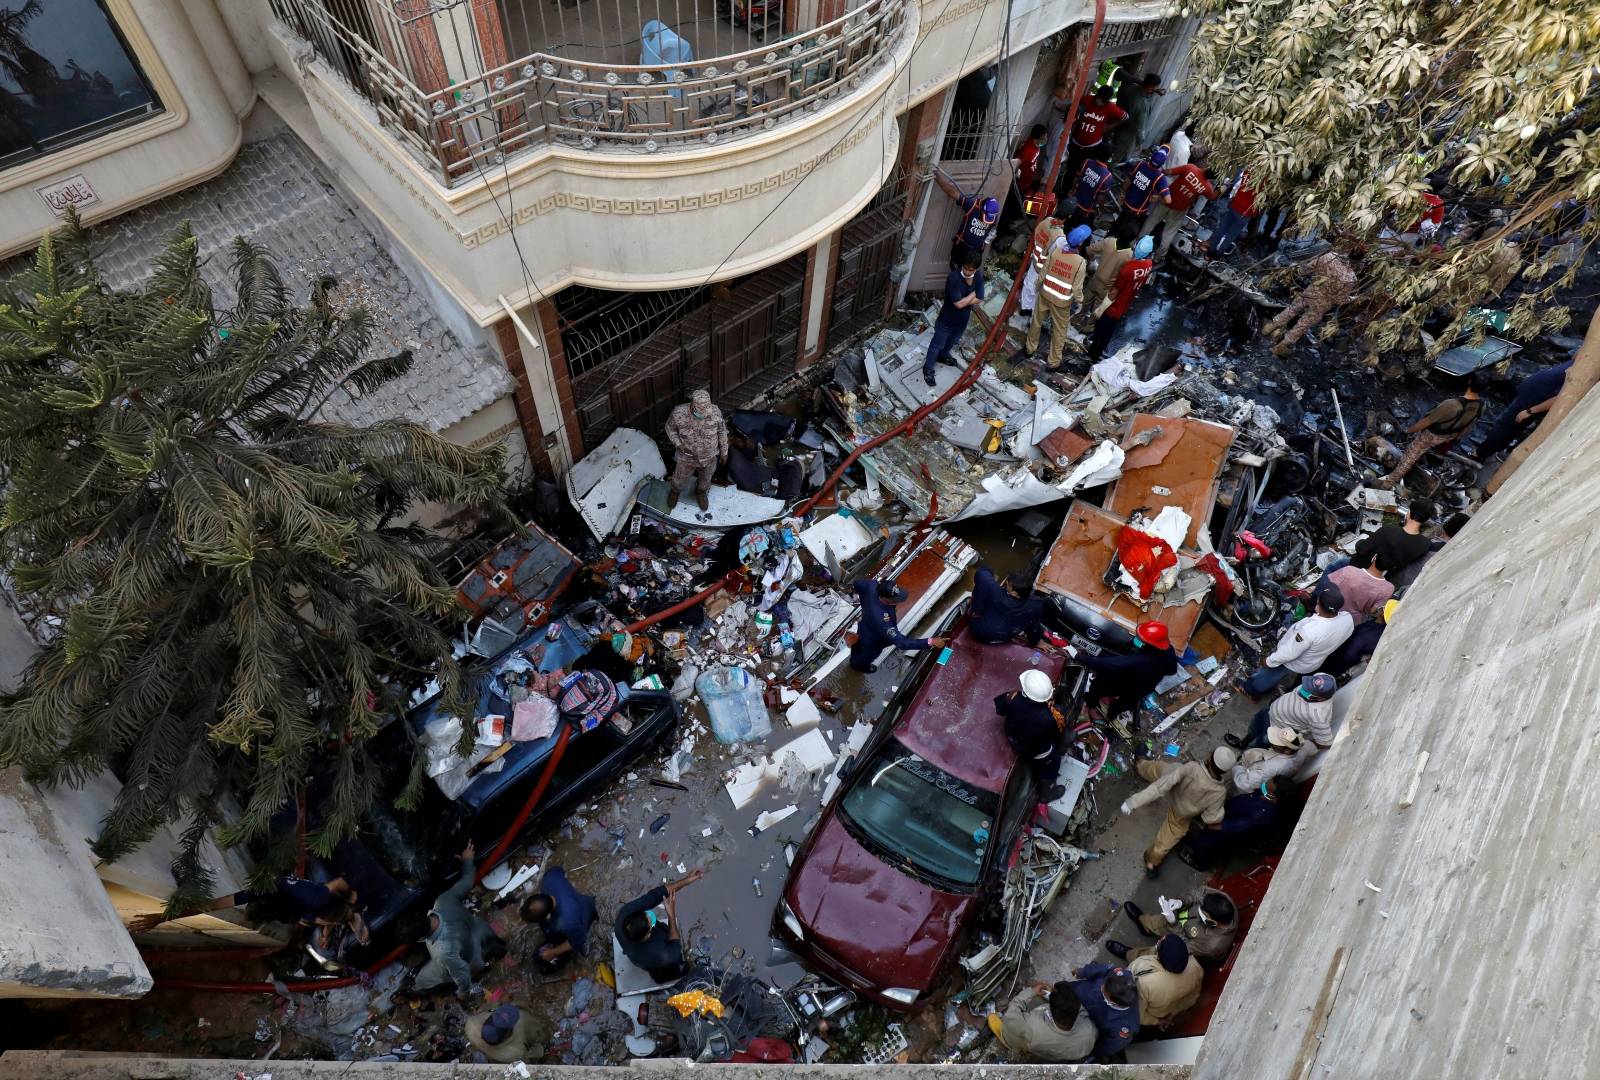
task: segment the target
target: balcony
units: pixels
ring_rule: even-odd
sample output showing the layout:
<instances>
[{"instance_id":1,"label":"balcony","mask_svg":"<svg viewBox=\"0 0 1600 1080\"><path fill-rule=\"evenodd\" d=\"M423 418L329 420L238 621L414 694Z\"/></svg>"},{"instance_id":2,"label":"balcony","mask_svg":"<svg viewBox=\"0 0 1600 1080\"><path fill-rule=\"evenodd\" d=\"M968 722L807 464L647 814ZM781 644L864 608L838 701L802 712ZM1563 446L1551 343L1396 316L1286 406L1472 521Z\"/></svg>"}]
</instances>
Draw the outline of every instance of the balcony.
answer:
<instances>
[{"instance_id":1,"label":"balcony","mask_svg":"<svg viewBox=\"0 0 1600 1080\"><path fill-rule=\"evenodd\" d=\"M845 11L846 0L632 0L271 0L274 13L374 108L380 124L447 188L485 177L515 155L545 147L565 147L603 154L636 156L722 144L761 133L815 111L859 86L915 30L914 0L864 0Z\"/></svg>"}]
</instances>

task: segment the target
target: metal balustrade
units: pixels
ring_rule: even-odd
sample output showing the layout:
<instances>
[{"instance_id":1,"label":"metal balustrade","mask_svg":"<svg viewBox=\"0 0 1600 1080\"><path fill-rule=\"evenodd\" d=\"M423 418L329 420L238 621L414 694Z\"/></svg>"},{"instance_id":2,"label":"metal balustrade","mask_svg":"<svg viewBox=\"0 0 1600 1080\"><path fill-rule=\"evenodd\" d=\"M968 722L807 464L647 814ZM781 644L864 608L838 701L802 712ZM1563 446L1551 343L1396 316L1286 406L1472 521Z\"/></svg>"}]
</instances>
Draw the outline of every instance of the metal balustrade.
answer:
<instances>
[{"instance_id":1,"label":"metal balustrade","mask_svg":"<svg viewBox=\"0 0 1600 1080\"><path fill-rule=\"evenodd\" d=\"M717 144L765 131L854 90L871 70L886 61L908 26L909 0L867 0L810 29L785 31L784 26L843 7L841 0L727 0L648 0L448 0L272 0L273 11L373 106L381 123L449 186L480 175L521 151L552 144L594 151L647 153ZM699 57L688 34L680 38L671 26L689 29L724 53ZM625 63L634 55L668 62Z\"/></svg>"}]
</instances>

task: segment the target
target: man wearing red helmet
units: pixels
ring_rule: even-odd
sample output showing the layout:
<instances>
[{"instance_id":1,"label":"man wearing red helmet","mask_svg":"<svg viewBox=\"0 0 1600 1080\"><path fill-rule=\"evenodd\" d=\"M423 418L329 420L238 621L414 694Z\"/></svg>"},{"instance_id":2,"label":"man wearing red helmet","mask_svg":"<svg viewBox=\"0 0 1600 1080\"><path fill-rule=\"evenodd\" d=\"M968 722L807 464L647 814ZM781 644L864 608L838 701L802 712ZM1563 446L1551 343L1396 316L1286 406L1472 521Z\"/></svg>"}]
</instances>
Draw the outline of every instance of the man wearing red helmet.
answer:
<instances>
[{"instance_id":1,"label":"man wearing red helmet","mask_svg":"<svg viewBox=\"0 0 1600 1080\"><path fill-rule=\"evenodd\" d=\"M1065 649L1072 661L1091 672L1093 677L1089 690L1090 699L1115 698L1108 714L1113 717L1125 712L1134 713L1140 700L1153 691L1158 683L1177 669L1178 659L1170 644L1167 626L1154 620L1141 623L1136 627L1133 650L1126 654L1103 653L1094 657L1069 646Z\"/></svg>"}]
</instances>

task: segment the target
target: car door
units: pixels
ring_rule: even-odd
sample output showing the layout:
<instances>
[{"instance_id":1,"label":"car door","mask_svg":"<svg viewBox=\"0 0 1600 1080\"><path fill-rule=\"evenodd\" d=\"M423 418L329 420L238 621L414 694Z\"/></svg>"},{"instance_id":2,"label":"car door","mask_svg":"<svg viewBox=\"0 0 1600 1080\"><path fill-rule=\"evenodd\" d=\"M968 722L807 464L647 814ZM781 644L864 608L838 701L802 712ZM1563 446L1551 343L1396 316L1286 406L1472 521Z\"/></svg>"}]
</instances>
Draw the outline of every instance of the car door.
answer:
<instances>
[{"instance_id":1,"label":"car door","mask_svg":"<svg viewBox=\"0 0 1600 1080\"><path fill-rule=\"evenodd\" d=\"M1006 872L1023 837L1024 828L1037 804L1033 781L1029 770L1019 764L1012 769L1002 795L1002 801L996 816L996 830L984 882L985 893L997 899L1002 890Z\"/></svg>"}]
</instances>

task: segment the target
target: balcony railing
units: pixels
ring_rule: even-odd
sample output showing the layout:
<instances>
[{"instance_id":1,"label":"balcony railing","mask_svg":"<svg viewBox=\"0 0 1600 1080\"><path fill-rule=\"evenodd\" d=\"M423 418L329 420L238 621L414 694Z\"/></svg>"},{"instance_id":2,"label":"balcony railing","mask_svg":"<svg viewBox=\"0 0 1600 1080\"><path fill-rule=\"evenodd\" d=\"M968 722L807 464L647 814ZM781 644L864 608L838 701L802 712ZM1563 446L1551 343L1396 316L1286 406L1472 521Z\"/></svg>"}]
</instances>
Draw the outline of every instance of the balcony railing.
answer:
<instances>
[{"instance_id":1,"label":"balcony railing","mask_svg":"<svg viewBox=\"0 0 1600 1080\"><path fill-rule=\"evenodd\" d=\"M550 144L600 151L646 153L721 143L765 131L849 92L889 56L905 31L912 0L869 0L808 30L783 33L791 14L762 0L704 0L728 27L691 17L688 26L712 27L713 48L746 45L711 57L693 56L693 46L636 2L625 10L622 0L580 0L594 29L564 26L567 0L543 0L535 11L553 10L564 20L560 28L510 18L519 0L271 0L276 14L374 107L382 123L448 186L479 176L518 152ZM617 56L635 54L664 63L620 63ZM517 45L535 41L544 46L511 59ZM661 16L681 8L656 7Z\"/></svg>"}]
</instances>

